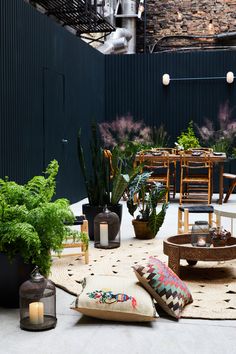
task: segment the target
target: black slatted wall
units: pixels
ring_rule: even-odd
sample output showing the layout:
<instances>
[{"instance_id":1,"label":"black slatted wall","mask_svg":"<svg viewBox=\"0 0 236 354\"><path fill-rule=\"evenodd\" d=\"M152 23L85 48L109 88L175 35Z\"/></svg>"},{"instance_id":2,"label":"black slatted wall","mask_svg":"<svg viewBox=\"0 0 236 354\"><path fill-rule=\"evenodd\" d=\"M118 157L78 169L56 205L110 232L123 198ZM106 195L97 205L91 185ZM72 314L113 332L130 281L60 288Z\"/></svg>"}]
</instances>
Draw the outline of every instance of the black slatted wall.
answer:
<instances>
[{"instance_id":1,"label":"black slatted wall","mask_svg":"<svg viewBox=\"0 0 236 354\"><path fill-rule=\"evenodd\" d=\"M111 121L118 117L129 114L138 120L143 120L148 125L158 125L163 121L173 143L183 128L184 130L190 120L197 122L200 126L204 123L204 119L208 118L216 122L220 104L224 104L228 100L231 107L235 107L234 116L236 120L236 84L228 85L224 79L220 80L213 80L171 81L168 87L162 85L162 74L167 73L173 78L221 77L226 75L227 71L232 71L236 74L236 53L233 49L232 51L199 51L182 53L178 52L138 55L116 56L106 56L106 119Z\"/></svg>"},{"instance_id":2,"label":"black slatted wall","mask_svg":"<svg viewBox=\"0 0 236 354\"><path fill-rule=\"evenodd\" d=\"M36 174L40 174L51 159L55 158L59 161L60 167L57 183L57 196L67 196L73 203L85 195L76 154L76 142L78 127L82 128L84 141L88 142L90 121L94 119L104 119L104 57L99 53L50 19L38 12L22 0L1 0L0 5L0 100L0 154L1 158L0 171L0 177L7 176L21 183Z\"/></svg>"},{"instance_id":3,"label":"black slatted wall","mask_svg":"<svg viewBox=\"0 0 236 354\"><path fill-rule=\"evenodd\" d=\"M169 73L172 78L185 77L198 77L225 76L227 71L236 72L236 54L235 50L221 51L207 51L183 53L174 52L170 53L104 56L71 34L52 20L41 14L22 0L0 0L0 7L0 155L1 159L0 170L0 177L7 175L18 182L24 182L35 174L40 174L50 160L56 158L60 165L58 180L57 196L64 196L74 202L85 196L84 189L76 153L76 140L78 128L82 127L82 136L86 145L89 140L89 127L92 120L102 121L106 120L110 121L119 116L130 114L137 120L143 120L148 126L164 123L173 143L191 119L202 125L205 117L216 121L219 105L229 100L230 107L236 107L236 84L229 85L223 80L214 80L171 82L168 87L162 87L161 78L164 73Z\"/></svg>"}]
</instances>

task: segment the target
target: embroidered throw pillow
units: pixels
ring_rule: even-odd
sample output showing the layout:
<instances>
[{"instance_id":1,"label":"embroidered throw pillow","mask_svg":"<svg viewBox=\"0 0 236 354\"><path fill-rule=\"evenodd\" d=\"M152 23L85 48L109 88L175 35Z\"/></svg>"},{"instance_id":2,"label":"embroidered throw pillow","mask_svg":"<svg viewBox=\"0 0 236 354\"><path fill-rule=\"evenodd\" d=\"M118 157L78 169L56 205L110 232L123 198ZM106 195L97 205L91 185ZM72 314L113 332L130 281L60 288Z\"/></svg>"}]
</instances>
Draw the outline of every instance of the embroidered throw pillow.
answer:
<instances>
[{"instance_id":1,"label":"embroidered throw pillow","mask_svg":"<svg viewBox=\"0 0 236 354\"><path fill-rule=\"evenodd\" d=\"M102 276L93 276L85 279L83 291L77 298L74 305L71 308L76 310L86 315L93 317L107 320L124 321L151 321L158 317L151 297L145 289L133 279L122 277L100 275Z\"/></svg>"},{"instance_id":2,"label":"embroidered throw pillow","mask_svg":"<svg viewBox=\"0 0 236 354\"><path fill-rule=\"evenodd\" d=\"M154 257L150 257L148 265L137 265L133 267L136 275L138 279L160 306L165 311L170 315L176 318L181 318L181 313L185 305L193 301L191 294L186 285L171 269L162 262Z\"/></svg>"}]
</instances>

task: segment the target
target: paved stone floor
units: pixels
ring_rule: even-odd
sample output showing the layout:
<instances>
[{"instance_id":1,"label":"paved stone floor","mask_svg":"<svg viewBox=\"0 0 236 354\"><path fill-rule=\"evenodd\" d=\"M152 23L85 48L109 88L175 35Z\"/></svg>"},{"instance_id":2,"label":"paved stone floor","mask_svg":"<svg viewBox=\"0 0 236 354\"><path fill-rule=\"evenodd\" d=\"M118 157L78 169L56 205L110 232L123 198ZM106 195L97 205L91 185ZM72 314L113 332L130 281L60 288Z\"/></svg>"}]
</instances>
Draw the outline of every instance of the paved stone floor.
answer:
<instances>
[{"instance_id":1,"label":"paved stone floor","mask_svg":"<svg viewBox=\"0 0 236 354\"><path fill-rule=\"evenodd\" d=\"M47 354L65 353L70 354L121 354L157 354L186 354L231 354L236 353L236 320L226 321L187 319L174 320L163 316L151 324L131 324L102 321L84 317L69 308L75 297L57 288L57 314L58 322L55 329L43 332L29 332L21 330L19 326L19 309L6 309L0 308L0 354L16 354L20 353ZM177 201L170 204L164 224L156 237L163 238L176 233L178 203ZM121 231L121 239L134 237L131 222L132 217L128 214L124 204L123 217ZM227 204L229 210L236 209L236 195L232 196ZM71 207L77 213L81 213L81 201ZM227 219L223 226L229 227ZM201 219L205 220L203 215Z\"/></svg>"}]
</instances>

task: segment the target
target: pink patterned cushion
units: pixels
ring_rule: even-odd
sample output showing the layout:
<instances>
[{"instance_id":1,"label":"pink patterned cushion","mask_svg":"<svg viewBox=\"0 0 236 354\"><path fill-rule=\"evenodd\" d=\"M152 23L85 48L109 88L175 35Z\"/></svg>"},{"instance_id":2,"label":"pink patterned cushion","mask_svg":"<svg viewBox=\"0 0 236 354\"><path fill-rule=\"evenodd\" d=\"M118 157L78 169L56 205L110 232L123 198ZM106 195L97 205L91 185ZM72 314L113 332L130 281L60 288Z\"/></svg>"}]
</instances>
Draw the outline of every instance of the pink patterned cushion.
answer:
<instances>
[{"instance_id":1,"label":"pink patterned cushion","mask_svg":"<svg viewBox=\"0 0 236 354\"><path fill-rule=\"evenodd\" d=\"M181 318L181 313L185 305L193 301L191 294L186 285L171 269L158 259L150 256L148 264L143 266L139 265L133 267L137 277L141 283L153 297L162 308L170 315L176 318Z\"/></svg>"}]
</instances>

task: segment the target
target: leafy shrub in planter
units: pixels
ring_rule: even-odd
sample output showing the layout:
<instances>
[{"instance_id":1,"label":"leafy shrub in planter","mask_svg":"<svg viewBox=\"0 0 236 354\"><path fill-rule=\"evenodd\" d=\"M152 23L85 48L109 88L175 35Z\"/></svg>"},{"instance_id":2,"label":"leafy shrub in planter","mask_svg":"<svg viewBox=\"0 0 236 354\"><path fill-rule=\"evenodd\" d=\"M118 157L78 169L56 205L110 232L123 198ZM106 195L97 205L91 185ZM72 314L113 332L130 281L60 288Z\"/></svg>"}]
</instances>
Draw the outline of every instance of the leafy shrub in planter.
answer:
<instances>
[{"instance_id":1,"label":"leafy shrub in planter","mask_svg":"<svg viewBox=\"0 0 236 354\"><path fill-rule=\"evenodd\" d=\"M196 148L200 146L199 141L195 134L193 127L193 121L190 121L186 132L181 132L181 134L177 139L178 145L182 147L183 147L184 150L187 150L192 148Z\"/></svg>"},{"instance_id":2,"label":"leafy shrub in planter","mask_svg":"<svg viewBox=\"0 0 236 354\"><path fill-rule=\"evenodd\" d=\"M56 184L55 179L59 168L57 160L53 160L48 166L44 176L35 176L24 185L20 185L15 182L7 180L0 179L0 252L5 254L11 259L20 253L25 263L31 263L39 266L40 270L44 275L48 275L51 264L51 260L50 251L61 252L63 242L72 232L68 226L74 222L74 216L69 207L69 201L65 199L59 199L51 201L55 191Z\"/></svg>"}]
</instances>

